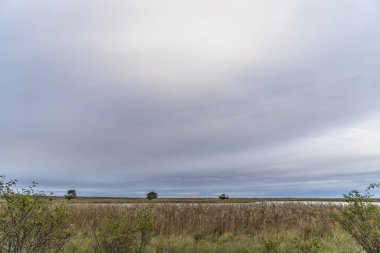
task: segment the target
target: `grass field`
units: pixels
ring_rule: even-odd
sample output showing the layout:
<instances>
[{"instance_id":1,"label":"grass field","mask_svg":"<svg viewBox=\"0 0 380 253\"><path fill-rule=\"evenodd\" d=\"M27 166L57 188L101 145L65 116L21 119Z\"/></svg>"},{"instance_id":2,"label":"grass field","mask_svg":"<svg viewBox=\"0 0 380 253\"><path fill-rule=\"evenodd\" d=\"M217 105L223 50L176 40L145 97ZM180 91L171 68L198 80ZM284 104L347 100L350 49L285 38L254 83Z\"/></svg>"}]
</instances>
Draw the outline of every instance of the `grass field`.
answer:
<instances>
[{"instance_id":1,"label":"grass field","mask_svg":"<svg viewBox=\"0 0 380 253\"><path fill-rule=\"evenodd\" d=\"M71 203L128 203L242 203L269 202L273 201L284 202L298 201L309 202L343 202L346 200L342 198L231 198L223 200L216 198L161 198L150 200L143 198L137 198L115 197L78 197L68 202ZM59 200L65 200L64 197L53 197L54 199ZM380 201L380 199L373 199L374 203Z\"/></svg>"},{"instance_id":2,"label":"grass field","mask_svg":"<svg viewBox=\"0 0 380 253\"><path fill-rule=\"evenodd\" d=\"M336 221L335 216L341 207L331 204L320 205L316 204L284 203L279 204L271 202L240 206L232 205L161 205L127 206L88 204L96 202L119 203L183 203L183 199L162 199L148 202L142 199L94 198L78 198L69 205L69 218L72 237L63 251L68 252L94 252L93 234L102 219L108 218L116 220L122 217L132 220L141 212L149 212L153 228L147 244L142 252L166 252L170 253L183 252L238 252L273 253L277 252L302 253L325 252L358 253L364 252L349 235L344 232ZM212 203L221 201L214 199L196 199L199 201L191 201L187 198L184 203ZM239 199L235 201L231 199L227 202L236 203L246 203L247 199ZM248 202L254 202L258 199L249 199Z\"/></svg>"}]
</instances>

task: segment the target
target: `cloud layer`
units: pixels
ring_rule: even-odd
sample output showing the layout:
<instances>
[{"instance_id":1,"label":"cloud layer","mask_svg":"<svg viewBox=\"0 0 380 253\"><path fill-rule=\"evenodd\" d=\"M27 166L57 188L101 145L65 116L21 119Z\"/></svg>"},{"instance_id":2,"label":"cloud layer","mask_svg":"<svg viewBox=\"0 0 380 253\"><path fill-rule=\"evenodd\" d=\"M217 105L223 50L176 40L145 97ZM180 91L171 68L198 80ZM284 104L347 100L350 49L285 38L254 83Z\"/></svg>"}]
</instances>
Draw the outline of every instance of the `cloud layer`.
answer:
<instances>
[{"instance_id":1,"label":"cloud layer","mask_svg":"<svg viewBox=\"0 0 380 253\"><path fill-rule=\"evenodd\" d=\"M377 1L285 1L240 1L232 3L225 1L153 1L148 4L138 1L38 1L0 2L0 166L4 174L26 181L38 180L43 188L60 193L72 186L85 195L142 196L148 190L155 190L166 196L213 196L225 191L232 196L337 196L351 188L363 186L380 176L380 88L380 6Z\"/></svg>"}]
</instances>

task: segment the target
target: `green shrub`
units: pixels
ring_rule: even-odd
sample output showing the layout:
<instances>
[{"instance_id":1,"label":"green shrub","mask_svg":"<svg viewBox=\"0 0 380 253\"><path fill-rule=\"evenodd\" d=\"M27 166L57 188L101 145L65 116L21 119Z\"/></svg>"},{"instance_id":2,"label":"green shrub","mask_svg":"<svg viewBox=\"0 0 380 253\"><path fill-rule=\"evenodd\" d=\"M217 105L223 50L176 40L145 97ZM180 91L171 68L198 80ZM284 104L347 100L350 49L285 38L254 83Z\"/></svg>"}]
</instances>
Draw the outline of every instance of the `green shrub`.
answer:
<instances>
[{"instance_id":1,"label":"green shrub","mask_svg":"<svg viewBox=\"0 0 380 253\"><path fill-rule=\"evenodd\" d=\"M135 218L135 222L138 235L140 241L139 252L143 252L148 243L149 243L154 231L153 230L153 225L152 208L154 207L149 207L148 209L142 210L138 212Z\"/></svg>"},{"instance_id":2,"label":"green shrub","mask_svg":"<svg viewBox=\"0 0 380 253\"><path fill-rule=\"evenodd\" d=\"M66 209L61 205L54 205L52 201L42 192L35 192L36 183L34 183L28 188L22 188L20 191L16 190L16 179L5 183L5 177L1 175L0 188L0 195L4 202L0 207L0 252L17 253L41 253L49 251L58 252L65 244L69 236L65 223L67 215Z\"/></svg>"},{"instance_id":3,"label":"green shrub","mask_svg":"<svg viewBox=\"0 0 380 253\"><path fill-rule=\"evenodd\" d=\"M131 218L123 217L108 217L101 219L95 231L94 236L95 245L94 246L94 252L105 253L116 253L143 252L146 246L149 242L153 232L153 228L152 217L149 210L144 210L137 213L135 217Z\"/></svg>"},{"instance_id":4,"label":"green shrub","mask_svg":"<svg viewBox=\"0 0 380 253\"><path fill-rule=\"evenodd\" d=\"M94 252L105 253L115 253L122 252L127 253L132 252L136 252L138 247L138 239L137 230L134 224L128 219L122 218L107 218L102 219L97 228L95 232L95 243Z\"/></svg>"},{"instance_id":5,"label":"green shrub","mask_svg":"<svg viewBox=\"0 0 380 253\"><path fill-rule=\"evenodd\" d=\"M358 191L354 190L344 195L344 196L348 203L348 205L341 210L338 219L344 230L350 234L368 253L380 253L380 209L371 202L373 195L369 191L375 188L379 188L377 184L371 184L366 190L364 194L362 194Z\"/></svg>"},{"instance_id":6,"label":"green shrub","mask_svg":"<svg viewBox=\"0 0 380 253\"><path fill-rule=\"evenodd\" d=\"M295 249L297 253L316 253L321 252L321 243L322 239L319 235L315 234L315 235L308 237L303 237L303 238L298 236L293 238L293 240L291 240L292 245Z\"/></svg>"}]
</instances>

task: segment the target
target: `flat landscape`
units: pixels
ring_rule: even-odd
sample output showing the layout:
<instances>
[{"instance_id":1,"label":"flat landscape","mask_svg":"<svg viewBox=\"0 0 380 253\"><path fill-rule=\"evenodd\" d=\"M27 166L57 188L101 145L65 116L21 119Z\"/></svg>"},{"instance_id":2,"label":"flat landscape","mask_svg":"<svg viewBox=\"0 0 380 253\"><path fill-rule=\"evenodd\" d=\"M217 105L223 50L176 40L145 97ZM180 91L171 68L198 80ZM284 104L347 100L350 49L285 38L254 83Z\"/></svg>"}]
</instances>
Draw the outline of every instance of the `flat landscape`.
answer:
<instances>
[{"instance_id":1,"label":"flat landscape","mask_svg":"<svg viewBox=\"0 0 380 253\"><path fill-rule=\"evenodd\" d=\"M104 204L111 203L109 204L124 203L152 203L150 204L159 203L187 203L191 204L196 203L217 203L221 204L226 203L245 203L270 202L334 202L343 202L346 200L343 198L231 198L223 200L216 198L161 198L150 200L143 198L112 197L78 197L68 202L72 204L77 203L99 203ZM67 200L63 197L53 197L59 200ZM380 199L375 199L374 197L373 201L379 201Z\"/></svg>"},{"instance_id":2,"label":"flat landscape","mask_svg":"<svg viewBox=\"0 0 380 253\"><path fill-rule=\"evenodd\" d=\"M0 208L0 248L3 252L58 253L180 253L184 252L227 253L335 253L376 253L379 246L380 209L375 202L372 193L380 184L371 184L364 193L354 190L344 195L344 198L228 198L223 194L216 198L157 198L156 192L149 192L145 198L76 197L76 190L71 190L63 197L53 197L36 190L36 184L26 188L18 188L16 180L7 181L3 176L0 185L0 194L2 201Z\"/></svg>"},{"instance_id":3,"label":"flat landscape","mask_svg":"<svg viewBox=\"0 0 380 253\"><path fill-rule=\"evenodd\" d=\"M224 252L249 253L302 252L306 253L321 252L330 252L353 253L365 252L360 245L342 227L337 218L343 207L339 205L329 204L306 204L291 201L287 202L282 199L278 202L273 201L267 202L260 199L245 199L223 201L210 199L200 199L196 201L177 199L165 199L150 201L139 199L108 199L108 202L95 202L91 199L77 199L71 202L68 208L70 225L74 235L64 248L64 252L91 252L96 244L94 237L94 231L106 241L115 235L110 228L119 224L123 224L123 220L137 221L145 226L146 232L137 232L137 245L144 245L140 252ZM239 203L257 203L252 205L239 205ZM146 203L146 205L133 205L134 203ZM131 205L117 205L121 203L127 203ZM107 232L102 233L102 226ZM169 203L186 203L178 205ZM216 206L215 203L223 203ZM308 201L312 199L301 199Z\"/></svg>"},{"instance_id":4,"label":"flat landscape","mask_svg":"<svg viewBox=\"0 0 380 253\"><path fill-rule=\"evenodd\" d=\"M143 1L135 0L0 0L0 253L380 253L380 0L233 0L194 0L190 1L164 0Z\"/></svg>"}]
</instances>

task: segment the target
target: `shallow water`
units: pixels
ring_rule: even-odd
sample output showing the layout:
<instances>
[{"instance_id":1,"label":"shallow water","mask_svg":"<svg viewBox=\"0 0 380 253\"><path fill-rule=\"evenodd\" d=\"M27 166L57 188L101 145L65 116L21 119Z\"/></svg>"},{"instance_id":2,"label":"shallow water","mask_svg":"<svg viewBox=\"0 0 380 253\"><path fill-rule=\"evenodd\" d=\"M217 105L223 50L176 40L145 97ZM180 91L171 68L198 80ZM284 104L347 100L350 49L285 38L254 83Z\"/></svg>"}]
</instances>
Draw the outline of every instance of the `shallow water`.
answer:
<instances>
[{"instance_id":1,"label":"shallow water","mask_svg":"<svg viewBox=\"0 0 380 253\"><path fill-rule=\"evenodd\" d=\"M261 204L265 204L286 205L286 204L295 205L299 204L306 205L334 205L343 206L349 203L342 201L256 201L258 202L242 203L76 203L83 205L83 204L87 205L108 206L123 206L127 207L142 206L156 205L161 206L159 205L180 206L252 206ZM370 202L373 204L380 206L380 202Z\"/></svg>"}]
</instances>

